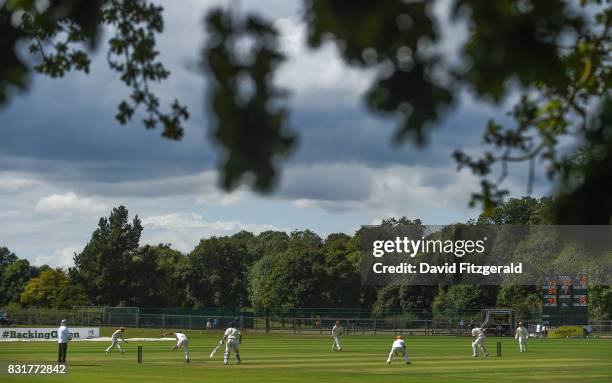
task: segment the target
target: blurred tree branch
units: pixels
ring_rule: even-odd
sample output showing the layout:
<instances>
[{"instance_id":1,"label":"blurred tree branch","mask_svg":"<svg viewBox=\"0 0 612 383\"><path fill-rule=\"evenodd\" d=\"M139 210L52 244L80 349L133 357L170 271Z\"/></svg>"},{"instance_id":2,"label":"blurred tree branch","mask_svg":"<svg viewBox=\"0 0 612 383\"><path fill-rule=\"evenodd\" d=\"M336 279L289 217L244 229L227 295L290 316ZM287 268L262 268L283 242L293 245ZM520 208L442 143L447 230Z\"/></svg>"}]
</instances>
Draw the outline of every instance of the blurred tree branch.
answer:
<instances>
[{"instance_id":1,"label":"blurred tree branch","mask_svg":"<svg viewBox=\"0 0 612 383\"><path fill-rule=\"evenodd\" d=\"M187 109L176 100L171 104L169 113L161 112L159 97L150 89L149 82L162 82L170 74L156 58L160 54L156 50L155 35L163 32L162 8L143 0L51 0L44 9L34 0L10 0L1 5L0 11L2 56L8 58L6 64L0 65L0 104L8 102L10 88L26 89L32 71L55 78L62 77L72 69L88 73L90 68L90 51L97 46L100 31L105 27L109 27L116 33L108 42L108 61L110 68L119 73L121 79L131 90L130 99L119 103L116 119L122 124L130 122L137 109L142 105L146 110L146 117L141 120L147 129L153 129L160 123L163 127L162 136L171 139L180 139L183 135L183 124L189 117ZM29 49L34 56L39 55L41 60L31 67L18 56L18 42L26 37L31 41Z\"/></svg>"},{"instance_id":2,"label":"blurred tree branch","mask_svg":"<svg viewBox=\"0 0 612 383\"><path fill-rule=\"evenodd\" d=\"M531 193L540 163L545 167L547 176L558 184L557 219L564 223L609 223L612 216L612 135L610 131L611 45L610 0L498 0L494 1L454 0L451 19L468 24L469 38L461 47L461 64L448 66L437 46L442 38L432 10L432 2L355 0L348 4L340 0L303 0L308 45L314 49L331 40L345 64L373 70L378 74L364 97L368 110L400 121L393 140L398 144L410 138L418 145L427 144L427 133L457 101L459 92L467 90L484 100L498 105L519 88L524 93L510 113L515 122L511 127L490 120L483 135L484 152L480 156L457 151L453 154L460 168L468 168L481 179L481 190L473 194L471 204L482 204L485 215L491 213L509 192L502 187L512 163L527 163L527 191ZM163 31L162 9L144 0L51 0L43 10L35 0L6 0L0 3L0 104L7 104L13 89L26 89L32 70L57 78L72 70L89 71L89 52L94 49L103 26L111 26L115 35L109 40L108 62L132 92L129 100L121 102L117 118L123 125L131 120L139 106L145 109L144 127L163 126L163 136L180 140L188 113L176 100L168 113L161 112L159 99L151 90L149 83L163 81L170 74L156 58L155 36ZM288 109L281 104L287 93L273 85L273 76L285 57L278 46L278 33L269 20L249 14L241 16L237 10L212 9L206 17L207 40L202 55L203 67L210 82L208 105L212 115L212 137L223 153L220 168L223 188L230 189L245 181L260 192L272 191L278 177L279 161L289 155L298 137L288 129ZM31 51L41 57L33 67L19 57L18 42L29 38Z\"/></svg>"}]
</instances>

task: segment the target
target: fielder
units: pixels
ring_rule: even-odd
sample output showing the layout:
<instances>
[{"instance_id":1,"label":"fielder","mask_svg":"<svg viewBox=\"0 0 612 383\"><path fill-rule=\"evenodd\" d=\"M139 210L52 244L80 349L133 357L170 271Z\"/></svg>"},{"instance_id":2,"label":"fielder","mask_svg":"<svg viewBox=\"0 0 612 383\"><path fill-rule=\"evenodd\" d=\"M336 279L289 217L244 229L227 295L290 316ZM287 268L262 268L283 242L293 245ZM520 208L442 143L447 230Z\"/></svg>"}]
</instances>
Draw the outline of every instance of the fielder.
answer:
<instances>
[{"instance_id":1,"label":"fielder","mask_svg":"<svg viewBox=\"0 0 612 383\"><path fill-rule=\"evenodd\" d=\"M190 358L188 344L188 340L185 334L177 332L168 332L170 333L166 333L162 334L162 337L167 335L174 334L177 339L177 344L171 348L173 349L171 350L176 350L180 348L183 348L185 356L185 361L186 363L190 363Z\"/></svg>"},{"instance_id":2,"label":"fielder","mask_svg":"<svg viewBox=\"0 0 612 383\"><path fill-rule=\"evenodd\" d=\"M110 346L104 350L107 355L113 348L117 347L121 353L123 355L126 351L121 348L121 344L119 343L119 339L124 343L128 344L128 341L123 338L123 333L125 329L124 327L121 327L113 333L111 337L112 342Z\"/></svg>"},{"instance_id":3,"label":"fielder","mask_svg":"<svg viewBox=\"0 0 612 383\"><path fill-rule=\"evenodd\" d=\"M529 334L527 329L523 326L523 322L519 322L517 328L515 332L515 340L518 340L520 352L526 352L526 347L527 341Z\"/></svg>"},{"instance_id":4,"label":"fielder","mask_svg":"<svg viewBox=\"0 0 612 383\"><path fill-rule=\"evenodd\" d=\"M332 351L336 351L337 350L338 352L342 351L342 347L339 340L344 331L340 321L338 320L337 320L331 331L332 336L333 340Z\"/></svg>"},{"instance_id":5,"label":"fielder","mask_svg":"<svg viewBox=\"0 0 612 383\"><path fill-rule=\"evenodd\" d=\"M403 355L404 361L407 364L411 364L406 348L404 337L400 335L401 336L397 336L395 341L393 342L392 347L387 360L387 364L391 364L392 359L395 353L400 353Z\"/></svg>"},{"instance_id":6,"label":"fielder","mask_svg":"<svg viewBox=\"0 0 612 383\"><path fill-rule=\"evenodd\" d=\"M224 364L227 365L229 361L230 353L233 350L236 356L236 363L239 364L241 363L239 348L242 340L242 335L239 330L234 327L236 323L230 322L229 326L226 330L223 337L219 343L221 346L226 339L226 346L224 356Z\"/></svg>"},{"instance_id":7,"label":"fielder","mask_svg":"<svg viewBox=\"0 0 612 383\"><path fill-rule=\"evenodd\" d=\"M477 350L479 347L486 357L490 356L489 355L484 345L485 339L486 341L485 328L476 327L472 329L472 336L476 337L476 338L472 343L473 357L478 357L478 352Z\"/></svg>"}]
</instances>

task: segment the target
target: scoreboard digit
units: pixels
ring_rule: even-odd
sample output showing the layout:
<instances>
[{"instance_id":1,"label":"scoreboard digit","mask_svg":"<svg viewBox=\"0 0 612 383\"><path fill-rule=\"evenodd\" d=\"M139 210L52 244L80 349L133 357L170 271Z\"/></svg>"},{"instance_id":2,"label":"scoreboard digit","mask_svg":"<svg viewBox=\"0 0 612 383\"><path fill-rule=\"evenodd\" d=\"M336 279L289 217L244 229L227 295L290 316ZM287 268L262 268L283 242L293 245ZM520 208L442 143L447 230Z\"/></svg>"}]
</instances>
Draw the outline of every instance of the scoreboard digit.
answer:
<instances>
[{"instance_id":1,"label":"scoreboard digit","mask_svg":"<svg viewBox=\"0 0 612 383\"><path fill-rule=\"evenodd\" d=\"M542 287L542 293L543 300L542 304L544 308L545 307L557 308L557 282L555 277L547 277L545 283Z\"/></svg>"},{"instance_id":2,"label":"scoreboard digit","mask_svg":"<svg viewBox=\"0 0 612 383\"><path fill-rule=\"evenodd\" d=\"M558 277L560 285L560 290L558 296L558 309L563 310L571 309L572 305L572 292L573 278L568 275L562 275Z\"/></svg>"},{"instance_id":3,"label":"scoreboard digit","mask_svg":"<svg viewBox=\"0 0 612 383\"><path fill-rule=\"evenodd\" d=\"M552 326L569 325L584 325L588 324L588 280L586 274L580 274L576 275L563 275L547 276L544 283L541 287L542 295L542 316L543 324Z\"/></svg>"}]
</instances>

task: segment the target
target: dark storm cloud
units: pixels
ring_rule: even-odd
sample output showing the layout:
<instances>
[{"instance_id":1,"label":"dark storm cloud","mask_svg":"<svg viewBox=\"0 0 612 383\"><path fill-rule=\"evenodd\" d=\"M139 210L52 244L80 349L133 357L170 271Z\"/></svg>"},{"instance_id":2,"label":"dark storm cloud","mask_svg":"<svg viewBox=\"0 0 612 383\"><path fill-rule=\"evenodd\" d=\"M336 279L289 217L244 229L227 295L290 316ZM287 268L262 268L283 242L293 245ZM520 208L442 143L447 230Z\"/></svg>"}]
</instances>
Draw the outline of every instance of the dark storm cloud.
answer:
<instances>
[{"instance_id":1,"label":"dark storm cloud","mask_svg":"<svg viewBox=\"0 0 612 383\"><path fill-rule=\"evenodd\" d=\"M61 177L75 177L112 181L172 176L193 173L212 166L216 153L205 138L205 126L202 122L202 112L195 110L193 114L198 121L190 121L185 140L176 143L160 137L160 130L146 130L137 122L127 126L121 126L114 119L116 104L106 101L96 102L95 97L89 96L78 99L68 79L57 81L42 79L29 95L16 99L8 107L0 112L0 170L17 170L47 174L51 172ZM99 92L103 84L95 84L88 89L93 93ZM57 102L56 98L65 98L65 102ZM118 90L123 85L117 84Z\"/></svg>"},{"instance_id":2,"label":"dark storm cloud","mask_svg":"<svg viewBox=\"0 0 612 383\"><path fill-rule=\"evenodd\" d=\"M158 131L147 131L137 124L130 126L119 126L113 119L114 105L107 103L96 104L48 105L44 101L49 92L34 92L0 114L2 137L0 141L0 170L32 172L47 176L54 181L74 185L74 189L102 195L176 195L197 192L201 178L184 178L215 168L217 152L207 137L206 123L201 111L199 118L191 120L189 130L182 142L174 142L161 138ZM417 165L437 167L453 166L451 154L455 148L469 146L478 147L478 135L484 125L485 117L464 110L453 114L441 128L431 130L428 145L419 150L410 141L398 146L391 143L396 122L372 116L357 107L344 106L339 108L324 108L294 107L292 125L300 136L300 143L294 155L284 167L282 180L278 193L284 198L304 198L326 200L357 200L367 197L371 187L366 174L355 173L356 165L346 170L337 167L315 166L308 169L309 165L360 164L375 168L398 165ZM427 182L436 185L445 182L445 177L427 172ZM61 94L69 93L61 81L52 83L52 89ZM205 186L216 185L216 179L208 177ZM157 184L149 184L156 179L168 180ZM196 95L186 95L184 99L195 99Z\"/></svg>"},{"instance_id":3,"label":"dark storm cloud","mask_svg":"<svg viewBox=\"0 0 612 383\"><path fill-rule=\"evenodd\" d=\"M189 25L198 25L198 37L202 33L201 16L193 16L191 21L183 22L182 8L168 2L168 31L160 39L162 57L173 74L159 90L162 97L177 98L188 105L192 115L184 139L177 143L160 137L160 130L146 131L137 120L129 126L121 126L114 119L117 104L128 91L108 69L104 53L99 51L92 62L92 75L72 74L57 81L38 76L29 94L14 99L8 107L0 111L0 171L17 171L34 173L59 183L80 184L93 194L113 195L119 193L150 195L164 192L180 194L196 189L197 180L179 178L192 176L217 168L219 151L208 139L208 118L204 108L205 76L188 68L187 62L197 60L192 41L186 38L194 34ZM430 130L428 145L419 150L410 140L398 146L391 143L397 121L375 116L364 110L362 103L332 102L319 106L300 103L299 95L293 95L291 125L300 135L300 144L284 166L280 193L292 197L336 200L340 198L358 199L370 192L357 175L343 174L318 166L304 170L309 165L360 164L374 169L397 165L417 165L439 167L454 166L450 155L454 149L462 147L479 147L479 137L488 116L483 111L463 107L448 116L439 128ZM165 185L177 183L178 187L158 187L158 192L147 187L134 186L133 181L169 180ZM321 99L327 96L325 89L320 89ZM289 176L290 168L300 169ZM347 94L345 99L354 99L354 94Z\"/></svg>"},{"instance_id":4,"label":"dark storm cloud","mask_svg":"<svg viewBox=\"0 0 612 383\"><path fill-rule=\"evenodd\" d=\"M324 165L293 168L284 173L284 179L278 192L279 197L291 199L309 199L335 201L339 201L343 200L348 201L363 200L367 198L370 194L372 186L372 180L369 170L360 165L356 165L336 164L338 165Z\"/></svg>"},{"instance_id":5,"label":"dark storm cloud","mask_svg":"<svg viewBox=\"0 0 612 383\"><path fill-rule=\"evenodd\" d=\"M355 107L321 108L298 107L293 110L293 125L300 135L300 146L291 160L292 164L332 163L337 162L361 162L373 167L396 165L453 166L452 152L456 149L480 148L481 136L488 118L495 114L486 109L480 111L474 110L464 105L449 113L437 126L427 130L427 145L418 148L411 139L398 144L392 141L397 128L397 121L374 116L356 105Z\"/></svg>"},{"instance_id":6,"label":"dark storm cloud","mask_svg":"<svg viewBox=\"0 0 612 383\"><path fill-rule=\"evenodd\" d=\"M53 166L45 161L56 162L75 170L81 170L84 178L113 181L136 178L165 177L194 173L215 167L217 152L207 137L206 120L201 105L190 103L193 116L185 138L179 143L160 138L158 130L147 131L137 123L122 127L114 120L115 104L110 102L95 103L92 99L76 99L74 92L67 82L42 79L41 86L29 95L13 101L10 107L0 112L2 139L0 143L0 164L3 170L16 170L8 167L11 162L21 170L47 173ZM429 145L419 150L410 142L395 146L390 141L396 127L394 121L373 116L356 105L331 108L293 107L292 126L300 133L300 145L290 162L294 165L320 163L351 162L357 161L372 166L382 166L396 164L413 164L441 165L450 163L450 154L454 148L475 145L479 141L472 133L478 133L484 125L484 117L460 111L449 116L441 128L431 130ZM182 99L202 101L202 95L192 92L181 95ZM62 95L67 101L58 103L52 95ZM24 160L21 165L15 165L18 159ZM95 86L90 91L97 92Z\"/></svg>"}]
</instances>

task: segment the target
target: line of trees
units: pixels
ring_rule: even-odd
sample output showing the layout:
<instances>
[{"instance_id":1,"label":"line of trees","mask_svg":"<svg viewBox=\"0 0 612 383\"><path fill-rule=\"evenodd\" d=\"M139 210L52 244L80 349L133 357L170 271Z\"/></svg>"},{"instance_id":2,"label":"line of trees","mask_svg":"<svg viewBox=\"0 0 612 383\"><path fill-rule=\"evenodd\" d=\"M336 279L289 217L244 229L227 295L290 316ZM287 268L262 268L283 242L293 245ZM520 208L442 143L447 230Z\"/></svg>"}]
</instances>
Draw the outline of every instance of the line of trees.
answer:
<instances>
[{"instance_id":1,"label":"line of trees","mask_svg":"<svg viewBox=\"0 0 612 383\"><path fill-rule=\"evenodd\" d=\"M450 314L472 309L497 306L515 308L522 317L540 308L539 286L427 286L389 285L380 287L361 285L360 229L352 236L336 232L324 238L309 230L291 232L265 231L258 235L245 231L229 236L204 238L190 253L184 254L165 244L140 246L143 227L137 215L130 222L128 211L123 205L113 209L109 216L100 219L97 228L82 251L74 256L75 266L66 270L42 266L33 266L4 247L0 247L0 305L15 304L30 306L64 308L76 305L121 305L147 307L237 308L251 306L279 311L301 308L325 307L366 309L378 314L391 311L404 313L424 310L442 314ZM544 224L549 222L551 202L549 198L537 199L526 197L521 199L512 199L495 209L494 214L469 222L483 224ZM612 287L598 286L591 290L591 317L610 319L612 310ZM383 225L421 225L421 221L391 218L383 221Z\"/></svg>"}]
</instances>

